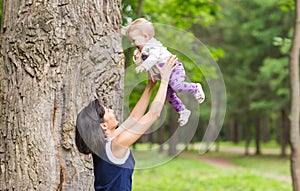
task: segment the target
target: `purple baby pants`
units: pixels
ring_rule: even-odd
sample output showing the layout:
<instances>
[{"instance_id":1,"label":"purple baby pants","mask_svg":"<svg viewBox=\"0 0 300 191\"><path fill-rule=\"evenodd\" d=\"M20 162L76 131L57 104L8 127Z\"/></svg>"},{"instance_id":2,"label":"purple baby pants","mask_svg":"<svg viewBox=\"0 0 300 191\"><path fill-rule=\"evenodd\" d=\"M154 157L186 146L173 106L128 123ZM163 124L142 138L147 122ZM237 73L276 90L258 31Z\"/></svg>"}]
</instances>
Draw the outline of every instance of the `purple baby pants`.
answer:
<instances>
[{"instance_id":1,"label":"purple baby pants","mask_svg":"<svg viewBox=\"0 0 300 191\"><path fill-rule=\"evenodd\" d=\"M176 111L177 112L183 111L185 108L185 106L181 100L177 97L177 93L188 93L194 95L196 94L198 86L196 83L192 83L186 82L184 81L186 76L184 68L182 63L178 62L175 64L177 65L171 74L167 91L167 95L166 98L167 100L170 104ZM158 66L161 67L165 64L163 63L159 63Z\"/></svg>"}]
</instances>

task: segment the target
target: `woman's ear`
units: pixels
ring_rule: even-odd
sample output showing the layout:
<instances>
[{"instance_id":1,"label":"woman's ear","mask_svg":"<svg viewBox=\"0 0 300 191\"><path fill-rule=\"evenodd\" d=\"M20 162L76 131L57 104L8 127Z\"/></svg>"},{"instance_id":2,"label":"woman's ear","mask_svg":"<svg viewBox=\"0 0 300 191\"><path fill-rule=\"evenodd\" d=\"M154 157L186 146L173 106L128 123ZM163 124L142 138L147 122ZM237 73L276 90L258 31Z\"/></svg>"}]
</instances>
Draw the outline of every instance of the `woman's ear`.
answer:
<instances>
[{"instance_id":1,"label":"woman's ear","mask_svg":"<svg viewBox=\"0 0 300 191\"><path fill-rule=\"evenodd\" d=\"M100 126L104 131L107 130L107 125L104 121L104 123L100 123Z\"/></svg>"}]
</instances>

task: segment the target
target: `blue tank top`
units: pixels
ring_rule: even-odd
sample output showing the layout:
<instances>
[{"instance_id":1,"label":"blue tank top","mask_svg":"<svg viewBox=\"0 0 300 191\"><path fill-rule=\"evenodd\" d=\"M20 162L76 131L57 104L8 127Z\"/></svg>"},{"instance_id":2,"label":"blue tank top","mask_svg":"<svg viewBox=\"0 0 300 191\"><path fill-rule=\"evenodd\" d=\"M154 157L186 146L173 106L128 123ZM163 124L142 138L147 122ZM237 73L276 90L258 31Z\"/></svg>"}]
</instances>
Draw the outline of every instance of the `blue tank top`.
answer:
<instances>
[{"instance_id":1,"label":"blue tank top","mask_svg":"<svg viewBox=\"0 0 300 191\"><path fill-rule=\"evenodd\" d=\"M111 139L106 144L105 152L106 150L105 156L100 157L95 154L92 154L93 159L94 171L94 175L95 179L94 184L95 191L132 191L132 176L134 168L135 161L131 152L129 148L124 158L122 159L115 158L112 154L111 149Z\"/></svg>"}]
</instances>

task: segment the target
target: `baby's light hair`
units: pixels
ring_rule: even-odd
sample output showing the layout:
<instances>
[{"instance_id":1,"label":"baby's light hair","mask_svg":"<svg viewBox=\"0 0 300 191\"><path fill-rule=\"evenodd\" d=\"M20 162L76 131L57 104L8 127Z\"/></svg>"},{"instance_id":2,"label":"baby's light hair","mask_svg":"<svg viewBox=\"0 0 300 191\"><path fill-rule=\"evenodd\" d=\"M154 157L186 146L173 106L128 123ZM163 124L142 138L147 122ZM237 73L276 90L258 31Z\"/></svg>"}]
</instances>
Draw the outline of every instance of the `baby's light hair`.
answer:
<instances>
[{"instance_id":1,"label":"baby's light hair","mask_svg":"<svg viewBox=\"0 0 300 191\"><path fill-rule=\"evenodd\" d=\"M148 34L151 38L153 37L155 33L154 28L151 22L143 18L140 18L135 20L126 27L126 29L127 27L126 32L127 37L129 33L134 30L139 30L144 33Z\"/></svg>"}]
</instances>

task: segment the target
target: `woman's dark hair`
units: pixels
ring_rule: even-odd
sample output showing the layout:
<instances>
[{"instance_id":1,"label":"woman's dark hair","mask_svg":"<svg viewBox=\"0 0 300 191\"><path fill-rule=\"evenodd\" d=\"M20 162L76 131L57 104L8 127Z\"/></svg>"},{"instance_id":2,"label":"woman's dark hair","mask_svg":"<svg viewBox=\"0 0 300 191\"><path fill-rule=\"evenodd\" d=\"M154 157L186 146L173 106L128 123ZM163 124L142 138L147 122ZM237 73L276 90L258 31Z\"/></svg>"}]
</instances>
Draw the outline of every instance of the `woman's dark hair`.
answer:
<instances>
[{"instance_id":1,"label":"woman's dark hair","mask_svg":"<svg viewBox=\"0 0 300 191\"><path fill-rule=\"evenodd\" d=\"M85 143L81 136L80 135L78 131L78 129L76 125L75 139L75 143L77 147L77 148L79 151L80 152L84 154L89 154L93 152L89 149L89 148Z\"/></svg>"},{"instance_id":2,"label":"woman's dark hair","mask_svg":"<svg viewBox=\"0 0 300 191\"><path fill-rule=\"evenodd\" d=\"M103 106L100 103L98 99L95 100L89 103L89 105L82 109L78 115L77 114L76 124L75 139L75 143L79 151L80 152L84 154L89 154L94 153L100 156L102 153L104 148L105 140L105 136L104 132L100 126L100 123L104 122L104 118L105 110Z\"/></svg>"}]
</instances>

